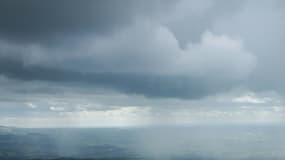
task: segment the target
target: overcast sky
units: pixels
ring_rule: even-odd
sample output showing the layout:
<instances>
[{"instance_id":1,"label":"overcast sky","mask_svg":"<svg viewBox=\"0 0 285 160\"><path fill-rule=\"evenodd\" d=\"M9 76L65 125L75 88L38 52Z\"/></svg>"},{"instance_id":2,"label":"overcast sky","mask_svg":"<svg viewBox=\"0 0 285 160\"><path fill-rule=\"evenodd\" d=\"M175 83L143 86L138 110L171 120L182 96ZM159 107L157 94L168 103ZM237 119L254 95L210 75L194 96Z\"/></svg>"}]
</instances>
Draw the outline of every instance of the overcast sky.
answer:
<instances>
[{"instance_id":1,"label":"overcast sky","mask_svg":"<svg viewBox=\"0 0 285 160\"><path fill-rule=\"evenodd\" d=\"M2 0L0 6L0 125L24 127L53 127L58 126L71 127L132 126L158 124L172 124L177 125L221 123L279 123L284 121L285 76L284 72L285 46L285 2L281 0L264 1L256 0L247 1L221 0L208 0L196 1L188 0L166 1L101 0L97 1L89 0L63 0L55 1L33 0L18 1Z\"/></svg>"}]
</instances>

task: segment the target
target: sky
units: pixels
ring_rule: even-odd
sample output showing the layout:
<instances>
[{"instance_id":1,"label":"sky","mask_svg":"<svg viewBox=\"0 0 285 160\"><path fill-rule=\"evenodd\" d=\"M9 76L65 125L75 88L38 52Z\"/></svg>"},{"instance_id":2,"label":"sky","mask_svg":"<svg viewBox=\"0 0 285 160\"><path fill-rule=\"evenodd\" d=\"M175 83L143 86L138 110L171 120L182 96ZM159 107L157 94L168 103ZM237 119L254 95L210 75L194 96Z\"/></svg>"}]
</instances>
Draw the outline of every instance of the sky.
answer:
<instances>
[{"instance_id":1,"label":"sky","mask_svg":"<svg viewBox=\"0 0 285 160\"><path fill-rule=\"evenodd\" d=\"M285 2L281 0L243 0L239 1L229 0L167 0L139 1L125 0L119 1L113 0L99 1L87 0L83 1L71 0L47 1L29 0L21 1L1 0L0 5L0 125L20 127L118 127L156 125L234 124L267 124L284 122L284 112L285 76L283 72L284 65L285 39Z\"/></svg>"}]
</instances>

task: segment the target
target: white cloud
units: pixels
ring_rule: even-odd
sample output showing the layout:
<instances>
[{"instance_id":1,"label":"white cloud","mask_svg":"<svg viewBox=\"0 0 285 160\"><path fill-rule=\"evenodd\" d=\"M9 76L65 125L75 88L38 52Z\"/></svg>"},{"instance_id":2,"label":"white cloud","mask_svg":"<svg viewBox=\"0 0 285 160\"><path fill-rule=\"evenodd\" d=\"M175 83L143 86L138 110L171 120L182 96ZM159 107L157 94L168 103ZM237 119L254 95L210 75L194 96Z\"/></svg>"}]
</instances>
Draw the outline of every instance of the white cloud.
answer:
<instances>
[{"instance_id":1,"label":"white cloud","mask_svg":"<svg viewBox=\"0 0 285 160\"><path fill-rule=\"evenodd\" d=\"M246 96L237 97L232 100L233 102L240 103L248 103L259 104L263 104L267 102L266 99L262 99L249 95L244 95Z\"/></svg>"},{"instance_id":2,"label":"white cloud","mask_svg":"<svg viewBox=\"0 0 285 160\"><path fill-rule=\"evenodd\" d=\"M52 111L64 111L66 109L63 107L59 107L51 106L48 108Z\"/></svg>"},{"instance_id":3,"label":"white cloud","mask_svg":"<svg viewBox=\"0 0 285 160\"><path fill-rule=\"evenodd\" d=\"M32 103L25 103L29 108L34 109L38 107L38 106Z\"/></svg>"}]
</instances>

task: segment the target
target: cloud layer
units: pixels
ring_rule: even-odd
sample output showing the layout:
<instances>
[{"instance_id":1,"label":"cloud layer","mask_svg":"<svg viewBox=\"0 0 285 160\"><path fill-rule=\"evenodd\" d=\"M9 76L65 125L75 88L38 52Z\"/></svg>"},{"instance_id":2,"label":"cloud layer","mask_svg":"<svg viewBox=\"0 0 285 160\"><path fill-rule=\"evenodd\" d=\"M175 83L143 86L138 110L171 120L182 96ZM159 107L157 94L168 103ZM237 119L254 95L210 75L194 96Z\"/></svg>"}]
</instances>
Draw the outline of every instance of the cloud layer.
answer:
<instances>
[{"instance_id":1,"label":"cloud layer","mask_svg":"<svg viewBox=\"0 0 285 160\"><path fill-rule=\"evenodd\" d=\"M197 44L188 44L187 48L181 49L172 34L163 28L161 28L146 39L141 35L133 35L125 37L112 37L111 39L98 41L84 47L81 46L72 51L62 50L56 53L62 53L62 57L56 58L43 49L36 47L9 46L3 49L4 55L1 59L1 73L9 78L13 78L23 80L35 80L59 82L77 82L81 85L101 85L121 91L143 94L147 96L156 96L161 97L169 95L170 97L193 98L207 95L211 92L218 92L239 82L248 76L254 68L256 64L255 57L242 46L241 42L232 39L226 36L216 36L209 32L203 34L202 41ZM13 55L15 49L19 56ZM160 42L159 38L162 38Z\"/></svg>"},{"instance_id":2,"label":"cloud layer","mask_svg":"<svg viewBox=\"0 0 285 160\"><path fill-rule=\"evenodd\" d=\"M197 2L192 0L166 1L157 0L146 3L128 0L121 2L111 0L107 1L94 1L88 0L81 2L73 0L49 1L41 2L34 0L19 2L5 0L0 2L0 72L1 102L13 109L4 113L7 115L17 113L26 109L36 110L43 106L41 113L71 111L65 106L56 106L31 97L40 97L39 99L63 97L70 94L75 94L85 100L84 104L96 103L90 98L83 98L92 95L101 97L104 102L108 101L106 97L113 97L109 101L117 102L126 107L127 103L131 103L135 106L166 108L171 104L174 109L177 105L186 107L209 106L217 107L226 105L230 106L249 107L245 105L257 105L250 102L265 102L254 99L251 95L241 97L233 97L226 95L235 90L242 88L240 95L246 92L252 93L257 95L266 93L268 99L274 99L276 93L280 97L269 103L258 103L258 105L282 106L283 101L279 102L285 94L283 67L284 54L285 49L283 43L285 35L284 29L285 5L281 0L267 1L218 1L214 0ZM207 99L223 94L223 99L231 98L236 100L216 104ZM129 97L120 99L114 98L113 94ZM101 108L114 108L104 103ZM24 104L27 108L16 107L19 103ZM90 110L98 107L86 107ZM63 101L70 101L65 97ZM175 101L169 104L168 100Z\"/></svg>"}]
</instances>

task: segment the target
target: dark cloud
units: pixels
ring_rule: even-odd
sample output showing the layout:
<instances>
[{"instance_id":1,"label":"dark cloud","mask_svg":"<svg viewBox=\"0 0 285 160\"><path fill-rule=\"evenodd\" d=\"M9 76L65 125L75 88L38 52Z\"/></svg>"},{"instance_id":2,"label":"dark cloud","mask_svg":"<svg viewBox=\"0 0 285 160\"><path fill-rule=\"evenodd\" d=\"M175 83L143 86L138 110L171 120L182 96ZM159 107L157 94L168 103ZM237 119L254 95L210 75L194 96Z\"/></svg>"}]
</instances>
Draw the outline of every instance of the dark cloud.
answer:
<instances>
[{"instance_id":1,"label":"dark cloud","mask_svg":"<svg viewBox=\"0 0 285 160\"><path fill-rule=\"evenodd\" d=\"M127 0L123 2L112 0L105 1L101 0L97 1L89 0L84 1L70 0L51 1L39 0L29 0L25 1L11 0L5 0L0 2L0 34L2 38L5 37L12 40L37 41L57 40L55 38L61 38L69 34L73 36L90 33L93 32L99 35L107 34L119 29L121 27L128 25L134 21L137 16L143 16L140 14L155 15L157 7L161 7L159 1L155 1L151 3L144 3L136 1Z\"/></svg>"},{"instance_id":2,"label":"dark cloud","mask_svg":"<svg viewBox=\"0 0 285 160\"><path fill-rule=\"evenodd\" d=\"M85 87L89 87L90 89L99 88L114 89L125 93L132 94L141 94L147 97L165 97L188 98L192 99L201 98L210 94L222 91L229 89L233 82L226 84L227 82L221 85L217 82L209 85L209 81L198 77L180 76L162 76L154 75L132 74L124 74L101 72L103 73L90 73L88 74L79 72L62 70L53 68L49 68L40 66L26 65L19 61L8 59L9 58L3 59L3 57L0 61L0 74L4 75L9 78L26 81L38 81L55 82L58 84L70 86L71 85Z\"/></svg>"},{"instance_id":3,"label":"dark cloud","mask_svg":"<svg viewBox=\"0 0 285 160\"><path fill-rule=\"evenodd\" d=\"M114 0L104 1L94 1L88 0L81 2L73 0L49 1L27 0L29 1L0 1L0 73L8 78L26 81L39 81L56 82L64 85L72 83L76 86L91 86L112 89L130 94L140 94L151 97L199 98L229 89L244 80L255 67L255 57L244 47L240 41L226 35L216 35L206 29L211 22L228 10L223 9L212 16L207 16L224 7L211 1L198 3L194 1L175 2L171 1L154 1L147 3L127 0L123 2ZM181 30L187 37L181 35L179 26L188 26L193 23L199 31L200 42L186 41L185 47L181 48L179 44L182 40L192 36L196 30L188 29L192 32L186 32L185 28ZM202 25L197 24L198 20L206 20ZM198 14L204 17L194 17ZM182 14L186 16L181 19Z\"/></svg>"},{"instance_id":4,"label":"dark cloud","mask_svg":"<svg viewBox=\"0 0 285 160\"><path fill-rule=\"evenodd\" d=\"M182 120L205 122L218 121L244 122L248 121L259 122L283 120L285 88L283 84L285 80L283 72L284 65L285 37L285 11L284 2L280 0L265 1L261 0L243 0L239 1L217 0L187 0L169 1L155 0L151 1L117 0L24 0L1 0L0 8L0 123L37 126L45 125L62 124L66 125L69 118L91 125L96 122L101 125L103 118L121 121L114 116L113 112L125 118L129 114L136 118L152 116L159 117L168 122L178 122L172 116L176 114ZM131 122L137 120L125 120ZM53 122L49 121L55 118Z\"/></svg>"},{"instance_id":5,"label":"dark cloud","mask_svg":"<svg viewBox=\"0 0 285 160\"><path fill-rule=\"evenodd\" d=\"M227 1L162 1L158 0L147 3L129 0L123 1L110 0L106 1L98 1L88 0L84 1L68 0L53 1L33 0L22 1L12 0L5 0L0 2L0 74L12 79L23 81L38 81L55 82L62 85L71 84L75 86L85 86L97 88L106 88L132 94L140 94L151 97L199 98L224 91L241 85L258 90L284 90L279 87L284 79L282 72L282 55L284 48L281 43L284 39L283 23L284 13L281 2L263 2L256 6L256 2L241 1L237 2Z\"/></svg>"}]
</instances>

